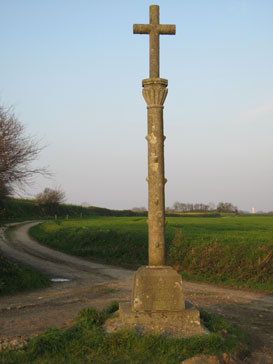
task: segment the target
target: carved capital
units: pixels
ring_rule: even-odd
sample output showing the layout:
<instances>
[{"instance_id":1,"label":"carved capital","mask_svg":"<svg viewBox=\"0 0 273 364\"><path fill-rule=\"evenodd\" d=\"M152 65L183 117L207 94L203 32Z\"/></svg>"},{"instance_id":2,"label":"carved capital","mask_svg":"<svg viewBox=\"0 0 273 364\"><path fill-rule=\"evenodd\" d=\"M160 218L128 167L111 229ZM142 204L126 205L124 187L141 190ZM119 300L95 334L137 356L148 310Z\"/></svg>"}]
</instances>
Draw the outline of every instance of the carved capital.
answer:
<instances>
[{"instance_id":1,"label":"carved capital","mask_svg":"<svg viewBox=\"0 0 273 364\"><path fill-rule=\"evenodd\" d=\"M150 78L142 81L143 89L142 93L148 107L163 107L164 102L166 98L168 90L167 88L168 82L166 79L156 78Z\"/></svg>"}]
</instances>

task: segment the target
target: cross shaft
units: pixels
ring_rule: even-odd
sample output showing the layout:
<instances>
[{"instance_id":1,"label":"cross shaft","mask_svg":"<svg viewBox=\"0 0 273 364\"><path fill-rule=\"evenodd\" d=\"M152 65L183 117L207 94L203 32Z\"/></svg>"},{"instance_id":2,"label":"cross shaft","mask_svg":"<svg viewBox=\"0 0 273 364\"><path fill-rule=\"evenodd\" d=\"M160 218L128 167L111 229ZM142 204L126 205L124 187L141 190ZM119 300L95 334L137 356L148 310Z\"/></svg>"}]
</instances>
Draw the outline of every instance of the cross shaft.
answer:
<instances>
[{"instance_id":1,"label":"cross shaft","mask_svg":"<svg viewBox=\"0 0 273 364\"><path fill-rule=\"evenodd\" d=\"M175 25L167 25L159 24L159 5L151 5L149 9L150 9L150 24L134 24L133 29L133 34L149 34L150 56L150 78L159 78L159 35L162 34L174 35L176 31Z\"/></svg>"}]
</instances>

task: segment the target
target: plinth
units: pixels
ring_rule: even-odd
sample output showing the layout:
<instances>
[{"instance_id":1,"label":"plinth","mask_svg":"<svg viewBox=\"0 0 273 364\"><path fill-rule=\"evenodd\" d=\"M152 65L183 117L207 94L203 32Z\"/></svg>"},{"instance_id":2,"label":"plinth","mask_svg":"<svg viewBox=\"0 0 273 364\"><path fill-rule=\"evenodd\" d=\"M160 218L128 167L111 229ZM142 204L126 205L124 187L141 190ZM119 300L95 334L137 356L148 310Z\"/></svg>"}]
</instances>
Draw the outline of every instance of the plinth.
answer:
<instances>
[{"instance_id":1,"label":"plinth","mask_svg":"<svg viewBox=\"0 0 273 364\"><path fill-rule=\"evenodd\" d=\"M134 275L132 298L131 302L120 303L119 308L119 315L122 326L130 329L134 329L140 332L158 333L182 338L190 336L209 333L200 322L200 313L195 307L184 299L181 276L172 268L168 266L156 267L148 267L140 267Z\"/></svg>"}]
</instances>

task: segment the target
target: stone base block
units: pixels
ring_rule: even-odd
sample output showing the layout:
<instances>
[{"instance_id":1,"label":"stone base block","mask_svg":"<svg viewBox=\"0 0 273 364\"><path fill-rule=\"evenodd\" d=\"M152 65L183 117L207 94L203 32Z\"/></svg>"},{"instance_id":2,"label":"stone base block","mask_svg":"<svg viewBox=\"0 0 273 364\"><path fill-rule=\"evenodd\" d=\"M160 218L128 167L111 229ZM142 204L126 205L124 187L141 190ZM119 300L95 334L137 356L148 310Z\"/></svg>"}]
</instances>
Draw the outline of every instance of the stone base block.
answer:
<instances>
[{"instance_id":1,"label":"stone base block","mask_svg":"<svg viewBox=\"0 0 273 364\"><path fill-rule=\"evenodd\" d=\"M147 312L140 312L132 311L130 303L120 303L119 308L119 313L122 326L131 329L135 329L142 332L160 333L162 334L184 338L190 336L200 334L209 334L208 330L200 323L200 313L193 305L186 301L186 306L184 310L178 311L169 311Z\"/></svg>"},{"instance_id":2,"label":"stone base block","mask_svg":"<svg viewBox=\"0 0 273 364\"><path fill-rule=\"evenodd\" d=\"M179 311L185 309L184 297L182 287L182 281L181 277L172 267L166 266L157 267L143 266L135 272L134 279L132 297L132 311L142 312L167 311Z\"/></svg>"}]
</instances>

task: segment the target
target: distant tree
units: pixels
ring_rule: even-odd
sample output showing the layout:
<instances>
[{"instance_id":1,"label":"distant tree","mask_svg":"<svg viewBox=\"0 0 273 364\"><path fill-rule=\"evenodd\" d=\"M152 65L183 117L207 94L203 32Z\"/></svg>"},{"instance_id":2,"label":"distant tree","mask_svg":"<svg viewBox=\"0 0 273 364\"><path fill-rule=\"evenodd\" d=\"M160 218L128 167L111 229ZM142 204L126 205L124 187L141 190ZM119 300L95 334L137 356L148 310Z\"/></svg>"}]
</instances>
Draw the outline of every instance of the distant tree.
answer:
<instances>
[{"instance_id":1,"label":"distant tree","mask_svg":"<svg viewBox=\"0 0 273 364\"><path fill-rule=\"evenodd\" d=\"M38 174L47 175L49 174L46 168L34 167L30 164L36 159L43 148L40 147L38 141L34 137L25 135L25 127L17 119L11 108L7 109L1 106L0 107L0 199L5 197L13 191L15 186L22 188L25 184L29 184L33 176Z\"/></svg>"},{"instance_id":2,"label":"distant tree","mask_svg":"<svg viewBox=\"0 0 273 364\"><path fill-rule=\"evenodd\" d=\"M197 204L187 203L175 202L173 206L173 210L176 212L189 212L193 211L198 212L204 212L208 211L209 207L209 206L202 203L195 203Z\"/></svg>"},{"instance_id":3,"label":"distant tree","mask_svg":"<svg viewBox=\"0 0 273 364\"><path fill-rule=\"evenodd\" d=\"M217 208L216 207L215 203L211 202L209 202L208 207L209 211L213 211Z\"/></svg>"},{"instance_id":4,"label":"distant tree","mask_svg":"<svg viewBox=\"0 0 273 364\"><path fill-rule=\"evenodd\" d=\"M194 204L193 203L189 203L188 206L188 211L194 211Z\"/></svg>"},{"instance_id":5,"label":"distant tree","mask_svg":"<svg viewBox=\"0 0 273 364\"><path fill-rule=\"evenodd\" d=\"M224 212L229 213L233 212L237 213L238 211L237 207L232 204L233 203L225 202L219 202L217 206L217 211L220 212Z\"/></svg>"},{"instance_id":6,"label":"distant tree","mask_svg":"<svg viewBox=\"0 0 273 364\"><path fill-rule=\"evenodd\" d=\"M192 210L196 211L200 211L200 205L201 204L198 203L194 204L194 209Z\"/></svg>"},{"instance_id":7,"label":"distant tree","mask_svg":"<svg viewBox=\"0 0 273 364\"><path fill-rule=\"evenodd\" d=\"M90 206L91 205L87 202L83 202L82 201L81 206L86 208Z\"/></svg>"},{"instance_id":8,"label":"distant tree","mask_svg":"<svg viewBox=\"0 0 273 364\"><path fill-rule=\"evenodd\" d=\"M173 204L173 210L176 212L184 212L185 208L185 204L177 201Z\"/></svg>"},{"instance_id":9,"label":"distant tree","mask_svg":"<svg viewBox=\"0 0 273 364\"><path fill-rule=\"evenodd\" d=\"M37 193L36 200L37 204L40 205L54 206L58 205L63 202L64 202L65 198L65 194L59 187L54 189L49 188L45 188L44 191L38 194Z\"/></svg>"},{"instance_id":10,"label":"distant tree","mask_svg":"<svg viewBox=\"0 0 273 364\"><path fill-rule=\"evenodd\" d=\"M135 207L131 209L133 210L131 211L138 212L146 212L147 211L146 207Z\"/></svg>"}]
</instances>

